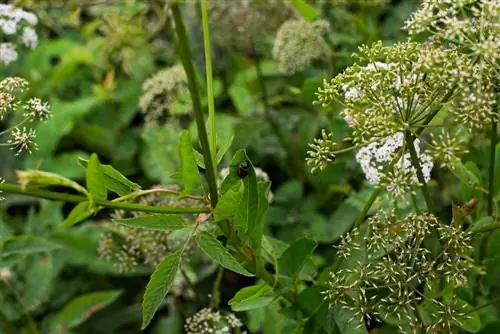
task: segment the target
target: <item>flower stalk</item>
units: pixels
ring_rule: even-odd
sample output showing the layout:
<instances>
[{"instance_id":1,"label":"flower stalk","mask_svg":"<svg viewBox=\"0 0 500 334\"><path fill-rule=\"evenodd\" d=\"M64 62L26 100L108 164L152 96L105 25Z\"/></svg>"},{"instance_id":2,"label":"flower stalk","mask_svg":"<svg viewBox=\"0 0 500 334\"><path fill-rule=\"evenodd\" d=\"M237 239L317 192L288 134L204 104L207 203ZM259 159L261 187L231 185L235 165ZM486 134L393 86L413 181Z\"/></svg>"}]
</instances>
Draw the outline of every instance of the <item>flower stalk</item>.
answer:
<instances>
[{"instance_id":1,"label":"flower stalk","mask_svg":"<svg viewBox=\"0 0 500 334\"><path fill-rule=\"evenodd\" d=\"M406 145L410 153L410 157L412 164L416 171L417 177L420 184L421 188L427 207L428 211L432 212L432 204L430 196L422 170L414 145L414 137L407 131L405 135L406 137Z\"/></svg>"}]
</instances>

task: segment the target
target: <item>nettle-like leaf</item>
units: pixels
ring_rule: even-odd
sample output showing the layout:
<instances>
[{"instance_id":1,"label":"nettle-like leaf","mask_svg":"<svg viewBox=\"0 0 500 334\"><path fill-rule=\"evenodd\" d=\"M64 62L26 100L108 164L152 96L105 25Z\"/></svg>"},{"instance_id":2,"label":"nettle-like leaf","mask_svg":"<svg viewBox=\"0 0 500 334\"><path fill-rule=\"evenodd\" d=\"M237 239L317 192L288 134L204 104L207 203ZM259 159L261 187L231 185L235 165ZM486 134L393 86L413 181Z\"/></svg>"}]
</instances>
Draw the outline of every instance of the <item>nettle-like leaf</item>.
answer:
<instances>
[{"instance_id":1,"label":"nettle-like leaf","mask_svg":"<svg viewBox=\"0 0 500 334\"><path fill-rule=\"evenodd\" d=\"M147 285L143 300L143 308L142 312L143 316L141 329L144 329L148 326L157 310L167 294L179 269L183 247L167 256L157 267L151 276L150 280Z\"/></svg>"},{"instance_id":2,"label":"nettle-like leaf","mask_svg":"<svg viewBox=\"0 0 500 334\"><path fill-rule=\"evenodd\" d=\"M194 151L192 147L192 143L188 132L189 131L185 130L181 132L179 143L179 151L181 167L181 173L184 189L182 192L182 196L190 193L197 188L201 186L201 181L199 172L196 163Z\"/></svg>"},{"instance_id":3,"label":"nettle-like leaf","mask_svg":"<svg viewBox=\"0 0 500 334\"><path fill-rule=\"evenodd\" d=\"M161 231L168 231L179 230L188 227L188 225L185 221L180 215L170 214L154 214L150 215L147 215L130 218L120 219L116 219L112 221L129 227L138 228Z\"/></svg>"},{"instance_id":4,"label":"nettle-like leaf","mask_svg":"<svg viewBox=\"0 0 500 334\"><path fill-rule=\"evenodd\" d=\"M297 240L288 247L278 260L281 274L289 276L293 276L300 272L306 261L310 256L316 248L317 244L314 240L310 239L304 237Z\"/></svg>"},{"instance_id":5,"label":"nettle-like leaf","mask_svg":"<svg viewBox=\"0 0 500 334\"><path fill-rule=\"evenodd\" d=\"M105 186L104 178L104 174L102 170L101 165L98 158L96 154L92 154L89 159L86 170L86 185L90 195L91 199L99 201L102 200L106 200L107 196L107 190Z\"/></svg>"},{"instance_id":6,"label":"nettle-like leaf","mask_svg":"<svg viewBox=\"0 0 500 334\"><path fill-rule=\"evenodd\" d=\"M122 290L110 290L112 291L95 292L78 297L74 299L64 307L64 309L59 312L51 322L50 326L53 332L62 333L66 332L71 329L76 327L85 321L98 311L112 303L122 294Z\"/></svg>"},{"instance_id":7,"label":"nettle-like leaf","mask_svg":"<svg viewBox=\"0 0 500 334\"><path fill-rule=\"evenodd\" d=\"M244 268L222 244L219 240L217 240L214 236L207 232L203 231L197 234L196 239L198 246L207 256L220 265L225 268L245 276L255 276Z\"/></svg>"},{"instance_id":8,"label":"nettle-like leaf","mask_svg":"<svg viewBox=\"0 0 500 334\"><path fill-rule=\"evenodd\" d=\"M253 310L251 309L261 308L266 306L270 304L274 299L271 288L264 284L260 284L242 288L236 294L228 303L234 312Z\"/></svg>"}]
</instances>

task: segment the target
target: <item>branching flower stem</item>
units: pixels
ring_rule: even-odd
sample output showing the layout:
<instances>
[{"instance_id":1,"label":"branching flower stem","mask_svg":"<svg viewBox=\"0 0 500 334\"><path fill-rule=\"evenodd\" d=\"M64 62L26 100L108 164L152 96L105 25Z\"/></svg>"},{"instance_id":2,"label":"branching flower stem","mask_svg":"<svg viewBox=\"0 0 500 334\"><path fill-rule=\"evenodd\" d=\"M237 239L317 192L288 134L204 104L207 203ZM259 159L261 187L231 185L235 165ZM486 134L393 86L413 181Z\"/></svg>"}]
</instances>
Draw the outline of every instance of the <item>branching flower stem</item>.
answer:
<instances>
[{"instance_id":1,"label":"branching flower stem","mask_svg":"<svg viewBox=\"0 0 500 334\"><path fill-rule=\"evenodd\" d=\"M429 212L432 212L432 204L429 192L425 181L417 154L413 143L415 138L407 131L405 135L406 137L406 141L407 147L410 153L410 157L412 164L416 171L417 177L421 186L422 192Z\"/></svg>"}]
</instances>

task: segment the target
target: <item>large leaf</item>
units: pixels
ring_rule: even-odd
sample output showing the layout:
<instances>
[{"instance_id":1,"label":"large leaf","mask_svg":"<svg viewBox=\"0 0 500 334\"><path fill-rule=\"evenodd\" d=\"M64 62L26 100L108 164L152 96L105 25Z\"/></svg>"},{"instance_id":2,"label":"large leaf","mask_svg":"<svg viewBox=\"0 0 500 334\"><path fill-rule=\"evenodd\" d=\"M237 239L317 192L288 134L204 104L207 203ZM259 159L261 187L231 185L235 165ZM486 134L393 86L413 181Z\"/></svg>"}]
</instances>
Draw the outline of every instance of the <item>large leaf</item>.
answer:
<instances>
[{"instance_id":1,"label":"large leaf","mask_svg":"<svg viewBox=\"0 0 500 334\"><path fill-rule=\"evenodd\" d=\"M191 141L188 130L183 130L180 136L179 145L179 153L180 157L181 169L182 180L184 188L182 194L189 194L194 190L201 185L201 181L200 176L195 159L194 153Z\"/></svg>"},{"instance_id":2,"label":"large leaf","mask_svg":"<svg viewBox=\"0 0 500 334\"><path fill-rule=\"evenodd\" d=\"M239 205L244 192L243 182L239 180L227 191L222 195L216 206L214 210L214 220L215 222L231 218L233 217Z\"/></svg>"},{"instance_id":3,"label":"large leaf","mask_svg":"<svg viewBox=\"0 0 500 334\"><path fill-rule=\"evenodd\" d=\"M106 200L107 196L107 190L105 186L104 178L104 174L101 168L101 165L98 158L96 154L92 154L89 159L86 170L86 185L89 192L93 200Z\"/></svg>"},{"instance_id":4,"label":"large leaf","mask_svg":"<svg viewBox=\"0 0 500 334\"><path fill-rule=\"evenodd\" d=\"M257 285L245 287L238 291L236 294L228 303L231 307L233 311L237 312L242 311L246 311L267 306L272 302L274 298L271 291L270 287L264 284Z\"/></svg>"},{"instance_id":5,"label":"large leaf","mask_svg":"<svg viewBox=\"0 0 500 334\"><path fill-rule=\"evenodd\" d=\"M246 276L255 276L246 270L229 252L222 244L222 243L213 236L207 232L203 231L197 234L196 240L201 250L209 257L214 261L225 268Z\"/></svg>"},{"instance_id":6,"label":"large leaf","mask_svg":"<svg viewBox=\"0 0 500 334\"><path fill-rule=\"evenodd\" d=\"M130 218L122 219L115 219L114 222L130 227L147 229L151 230L166 231L178 230L184 228L188 226L180 215L172 214L153 214L151 215L147 215Z\"/></svg>"},{"instance_id":7,"label":"large leaf","mask_svg":"<svg viewBox=\"0 0 500 334\"><path fill-rule=\"evenodd\" d=\"M76 298L66 305L63 310L58 313L51 323L51 327L55 332L64 333L73 328L79 325L89 318L95 313L101 309L106 307L118 298L122 292L121 290L112 290L110 291L96 292L84 295Z\"/></svg>"},{"instance_id":8,"label":"large leaf","mask_svg":"<svg viewBox=\"0 0 500 334\"><path fill-rule=\"evenodd\" d=\"M157 310L167 294L176 275L180 265L182 250L177 250L177 251L167 256L157 267L151 276L150 280L147 285L143 300L143 308L142 312L143 316L141 329L144 329L148 326Z\"/></svg>"},{"instance_id":9,"label":"large leaf","mask_svg":"<svg viewBox=\"0 0 500 334\"><path fill-rule=\"evenodd\" d=\"M315 241L304 237L299 239L290 245L281 256L278 261L280 269L280 274L292 276L300 272L306 261L313 252L317 245Z\"/></svg>"},{"instance_id":10,"label":"large leaf","mask_svg":"<svg viewBox=\"0 0 500 334\"><path fill-rule=\"evenodd\" d=\"M30 236L15 236L3 240L0 246L1 253L0 251L1 258L13 254L27 254L43 252L49 252L56 249L61 247L59 245L40 237Z\"/></svg>"}]
</instances>

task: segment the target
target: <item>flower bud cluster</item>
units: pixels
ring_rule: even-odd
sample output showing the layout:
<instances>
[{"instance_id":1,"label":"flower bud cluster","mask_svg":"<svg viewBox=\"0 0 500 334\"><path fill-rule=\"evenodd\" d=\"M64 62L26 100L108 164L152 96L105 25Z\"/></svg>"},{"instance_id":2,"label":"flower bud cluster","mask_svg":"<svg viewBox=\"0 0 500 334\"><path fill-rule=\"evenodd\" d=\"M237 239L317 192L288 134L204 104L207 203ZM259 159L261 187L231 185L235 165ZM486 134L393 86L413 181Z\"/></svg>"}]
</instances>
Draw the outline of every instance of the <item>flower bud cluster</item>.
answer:
<instances>
[{"instance_id":1,"label":"flower bud cluster","mask_svg":"<svg viewBox=\"0 0 500 334\"><path fill-rule=\"evenodd\" d=\"M328 133L323 129L321 134L321 138L315 138L311 144L308 145L312 148L307 153L306 163L311 166L311 173L313 173L318 169L321 171L325 169L329 164L334 162L336 158L335 151L336 144L333 140L333 133Z\"/></svg>"},{"instance_id":2,"label":"flower bud cluster","mask_svg":"<svg viewBox=\"0 0 500 334\"><path fill-rule=\"evenodd\" d=\"M438 327L453 317L458 319L465 316L462 310L448 307L450 303L440 293L425 293L436 288L436 282L441 281L451 289L467 284L467 275L474 262L470 257L472 250L471 242L472 236L460 228L440 223L434 215L428 213L418 214L412 213L401 219L391 213L380 212L369 220L367 228L355 228L342 239L338 247L337 255L350 265L332 273L325 292L330 307L340 307L355 313L357 321L396 318L410 326L412 330L424 325L417 314L417 307L422 301L433 303L435 312L431 315L432 323L425 325ZM434 251L426 247L426 243L434 238L437 233L439 242L438 251ZM362 260L352 262L353 255ZM403 332L413 332L403 328L399 328Z\"/></svg>"},{"instance_id":3,"label":"flower bud cluster","mask_svg":"<svg viewBox=\"0 0 500 334\"><path fill-rule=\"evenodd\" d=\"M282 71L289 74L293 74L304 70L308 68L313 60L317 60L329 55L329 47L322 36L328 32L330 26L327 21L321 20L311 23L304 20L294 19L285 22L278 30L272 51L273 57L279 64Z\"/></svg>"},{"instance_id":4,"label":"flower bud cluster","mask_svg":"<svg viewBox=\"0 0 500 334\"><path fill-rule=\"evenodd\" d=\"M4 42L0 43L0 62L6 65L17 60L18 56L16 49L16 45L20 43L33 50L38 44L38 35L33 27L37 25L38 21L37 17L33 13L28 12L9 4L0 4L0 31L5 36L20 40L13 42Z\"/></svg>"},{"instance_id":5,"label":"flower bud cluster","mask_svg":"<svg viewBox=\"0 0 500 334\"><path fill-rule=\"evenodd\" d=\"M191 317L187 318L184 326L187 334L201 334L210 333L223 334L240 333L245 334L246 331L241 332L242 322L232 313L228 313L227 315L223 315L218 311L213 310L209 308L204 308Z\"/></svg>"},{"instance_id":6,"label":"flower bud cluster","mask_svg":"<svg viewBox=\"0 0 500 334\"><path fill-rule=\"evenodd\" d=\"M35 130L30 126L33 121L45 122L50 116L50 108L49 104L36 97L30 98L28 101L24 102L19 99L20 95L28 90L28 85L27 81L19 77L8 77L0 81L0 121L7 120L13 120L17 124L0 132L0 141L4 135L9 138L4 143L0 142L0 146L8 146L18 155L25 151L30 153L37 148Z\"/></svg>"},{"instance_id":7,"label":"flower bud cluster","mask_svg":"<svg viewBox=\"0 0 500 334\"><path fill-rule=\"evenodd\" d=\"M179 64L160 71L144 82L142 87L143 93L139 101L139 106L145 116L146 123L155 124L164 122L169 115L183 115L190 112L191 101L188 89L187 77L183 67Z\"/></svg>"}]
</instances>

